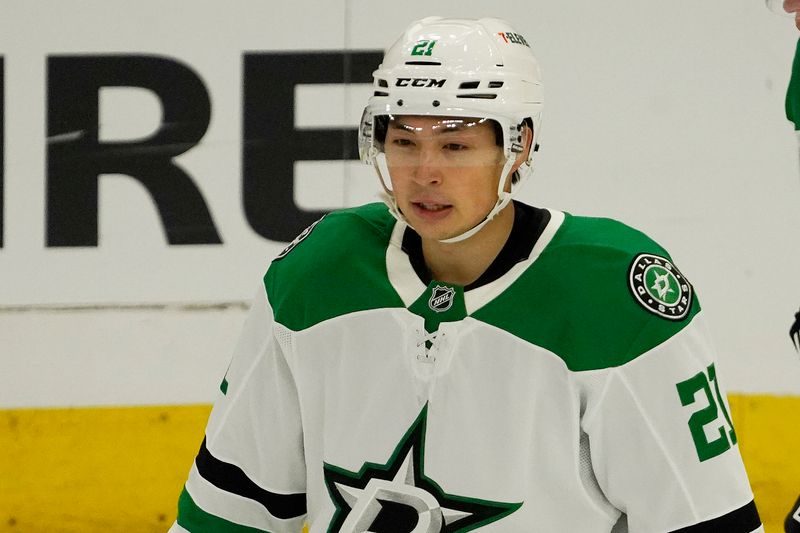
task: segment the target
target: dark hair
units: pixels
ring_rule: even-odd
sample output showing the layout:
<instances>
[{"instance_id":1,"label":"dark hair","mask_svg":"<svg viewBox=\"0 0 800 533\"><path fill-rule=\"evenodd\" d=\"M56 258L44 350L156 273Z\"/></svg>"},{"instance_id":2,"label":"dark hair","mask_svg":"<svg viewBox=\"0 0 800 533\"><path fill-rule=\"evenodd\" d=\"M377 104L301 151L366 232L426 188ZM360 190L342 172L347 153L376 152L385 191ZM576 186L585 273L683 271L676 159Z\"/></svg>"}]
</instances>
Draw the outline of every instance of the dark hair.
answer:
<instances>
[{"instance_id":1,"label":"dark hair","mask_svg":"<svg viewBox=\"0 0 800 533\"><path fill-rule=\"evenodd\" d=\"M385 143L386 135L387 134L389 118L388 115L379 115L373 117L373 126L374 130L373 136L376 141L382 145Z\"/></svg>"}]
</instances>

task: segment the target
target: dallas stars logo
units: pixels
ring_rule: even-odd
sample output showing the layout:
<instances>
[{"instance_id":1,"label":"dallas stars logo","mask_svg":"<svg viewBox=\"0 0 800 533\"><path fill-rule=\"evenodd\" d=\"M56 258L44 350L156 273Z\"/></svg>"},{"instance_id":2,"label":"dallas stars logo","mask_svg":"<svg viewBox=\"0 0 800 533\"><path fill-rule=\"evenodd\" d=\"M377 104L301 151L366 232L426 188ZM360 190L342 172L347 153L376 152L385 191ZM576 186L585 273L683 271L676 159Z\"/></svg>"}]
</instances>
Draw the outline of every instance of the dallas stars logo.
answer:
<instances>
[{"instance_id":1,"label":"dallas stars logo","mask_svg":"<svg viewBox=\"0 0 800 533\"><path fill-rule=\"evenodd\" d=\"M691 285L674 265L668 259L655 255L642 253L637 256L631 264L628 275L630 288L637 302L650 312L671 320L681 320L687 316L692 306L693 292Z\"/></svg>"},{"instance_id":2,"label":"dallas stars logo","mask_svg":"<svg viewBox=\"0 0 800 533\"><path fill-rule=\"evenodd\" d=\"M327 532L354 533L463 533L499 520L517 510L523 504L495 502L447 494L437 483L424 475L424 449L427 409L426 405L385 464L365 463L357 474L329 464L324 464L324 476L328 491L337 509Z\"/></svg>"}]
</instances>

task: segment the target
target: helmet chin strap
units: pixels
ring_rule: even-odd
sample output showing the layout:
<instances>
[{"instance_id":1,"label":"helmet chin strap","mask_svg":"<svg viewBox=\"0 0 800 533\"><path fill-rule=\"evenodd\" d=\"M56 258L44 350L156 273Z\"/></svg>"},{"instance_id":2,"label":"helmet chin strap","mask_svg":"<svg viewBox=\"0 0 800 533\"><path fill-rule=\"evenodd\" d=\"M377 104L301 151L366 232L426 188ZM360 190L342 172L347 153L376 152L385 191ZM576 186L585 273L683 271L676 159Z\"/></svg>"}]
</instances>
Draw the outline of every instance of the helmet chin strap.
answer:
<instances>
[{"instance_id":1,"label":"helmet chin strap","mask_svg":"<svg viewBox=\"0 0 800 533\"><path fill-rule=\"evenodd\" d=\"M466 231L455 236L439 240L439 242L447 244L461 242L471 237L477 233L512 201L514 193L505 191L505 183L517 158L513 157L508 157L501 173L497 193L498 198L493 207L478 224ZM388 175L388 168L385 164L385 158L383 154L375 155L374 166L384 190L380 197L388 207L390 212L397 220L402 222L414 229L399 208L393 193L387 186L385 178L381 170L383 167Z\"/></svg>"},{"instance_id":2,"label":"helmet chin strap","mask_svg":"<svg viewBox=\"0 0 800 533\"><path fill-rule=\"evenodd\" d=\"M503 209L508 205L512 198L512 193L504 191L499 193L498 200L482 221L472 228L456 236L445 239L440 239L439 242L447 244L461 242L471 237L477 233L497 215Z\"/></svg>"}]
</instances>

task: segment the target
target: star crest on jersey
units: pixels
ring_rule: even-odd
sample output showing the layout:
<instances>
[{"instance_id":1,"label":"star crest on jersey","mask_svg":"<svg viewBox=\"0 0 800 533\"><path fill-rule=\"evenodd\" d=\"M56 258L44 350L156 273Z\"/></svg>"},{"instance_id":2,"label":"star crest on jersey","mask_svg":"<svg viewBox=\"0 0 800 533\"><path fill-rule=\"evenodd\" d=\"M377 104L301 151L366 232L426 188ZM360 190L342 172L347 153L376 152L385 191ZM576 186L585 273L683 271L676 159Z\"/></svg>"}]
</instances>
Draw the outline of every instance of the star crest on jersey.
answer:
<instances>
[{"instance_id":1,"label":"star crest on jersey","mask_svg":"<svg viewBox=\"0 0 800 533\"><path fill-rule=\"evenodd\" d=\"M687 316L692 306L693 292L692 286L674 265L666 258L652 254L641 253L632 261L628 274L629 287L634 297L639 304L649 311L664 318L672 320L681 320Z\"/></svg>"},{"instance_id":2,"label":"star crest on jersey","mask_svg":"<svg viewBox=\"0 0 800 533\"><path fill-rule=\"evenodd\" d=\"M496 521L516 511L523 503L503 503L447 494L435 481L424 474L424 448L427 414L427 403L385 464L367 463L356 473L325 463L324 476L328 491L337 508L327 532L353 533L405 531L411 533L463 533Z\"/></svg>"}]
</instances>

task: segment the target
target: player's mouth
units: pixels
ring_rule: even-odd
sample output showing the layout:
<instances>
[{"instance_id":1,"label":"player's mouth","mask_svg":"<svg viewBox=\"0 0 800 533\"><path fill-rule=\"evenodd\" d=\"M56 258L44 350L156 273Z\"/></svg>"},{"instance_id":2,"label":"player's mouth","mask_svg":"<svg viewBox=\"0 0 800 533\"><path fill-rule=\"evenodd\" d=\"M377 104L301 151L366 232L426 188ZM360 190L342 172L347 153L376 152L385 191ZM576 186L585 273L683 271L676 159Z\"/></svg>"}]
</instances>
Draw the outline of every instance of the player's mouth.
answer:
<instances>
[{"instance_id":1,"label":"player's mouth","mask_svg":"<svg viewBox=\"0 0 800 533\"><path fill-rule=\"evenodd\" d=\"M412 207L416 215L428 220L437 220L443 218L449 214L453 206L449 204L429 202L412 202Z\"/></svg>"}]
</instances>

